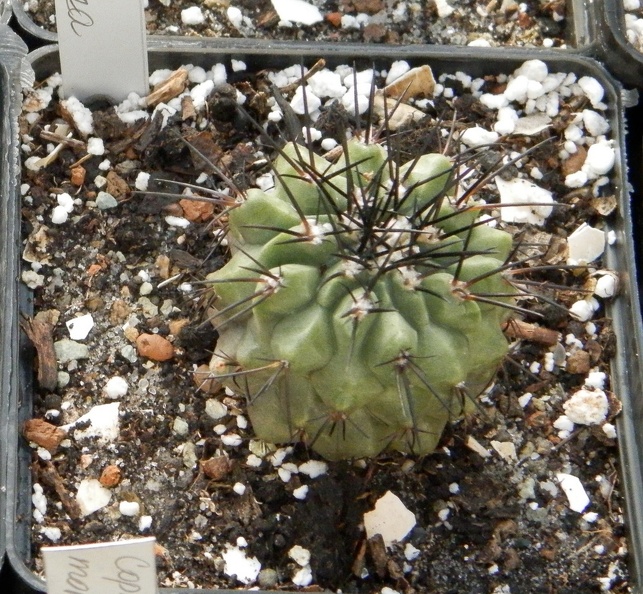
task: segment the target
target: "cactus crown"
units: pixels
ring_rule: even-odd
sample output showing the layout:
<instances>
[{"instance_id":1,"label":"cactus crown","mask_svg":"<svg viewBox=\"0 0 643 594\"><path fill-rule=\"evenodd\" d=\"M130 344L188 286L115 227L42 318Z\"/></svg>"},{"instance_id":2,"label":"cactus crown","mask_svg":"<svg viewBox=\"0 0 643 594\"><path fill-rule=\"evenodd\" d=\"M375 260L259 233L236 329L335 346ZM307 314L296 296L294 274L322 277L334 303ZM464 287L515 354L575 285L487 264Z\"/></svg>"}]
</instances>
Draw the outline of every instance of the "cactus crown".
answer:
<instances>
[{"instance_id":1,"label":"cactus crown","mask_svg":"<svg viewBox=\"0 0 643 594\"><path fill-rule=\"evenodd\" d=\"M399 167L385 146L353 139L344 144L341 156L335 163L313 153L309 148L292 143L285 146L273 164L275 187L267 191L252 188L228 216L229 263L211 275L213 319L220 335L211 364L212 373L247 398L248 411L257 436L274 444L301 440L328 459L373 456L388 448L422 455L434 450L447 422L471 410L474 398L489 384L508 348L502 329L516 292L503 273L512 248L511 235L489 226L479 218L480 210L458 195L459 165L442 154L425 154Z\"/></svg>"}]
</instances>

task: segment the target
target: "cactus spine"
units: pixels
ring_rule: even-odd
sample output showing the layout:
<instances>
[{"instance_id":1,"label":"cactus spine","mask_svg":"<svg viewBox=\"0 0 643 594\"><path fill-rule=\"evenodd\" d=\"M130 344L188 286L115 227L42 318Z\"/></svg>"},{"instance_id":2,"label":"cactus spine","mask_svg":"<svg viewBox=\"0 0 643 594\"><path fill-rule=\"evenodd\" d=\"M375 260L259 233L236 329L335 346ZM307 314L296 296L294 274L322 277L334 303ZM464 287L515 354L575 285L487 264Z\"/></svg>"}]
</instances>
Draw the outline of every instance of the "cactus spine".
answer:
<instances>
[{"instance_id":1,"label":"cactus spine","mask_svg":"<svg viewBox=\"0 0 643 594\"><path fill-rule=\"evenodd\" d=\"M422 455L433 451L447 423L471 410L473 399L491 381L508 348L501 328L508 315L516 291L502 273L512 245L511 235L479 222L477 209L462 206L452 196L456 169L451 159L439 154L426 154L398 168L382 145L352 140L345 145L341 159L333 164L299 144L288 144L274 163L275 187L268 191L250 189L239 206L229 211L228 234L231 258L223 268L207 276L212 285L213 320L220 335L210 367L213 374L247 398L248 412L257 436L275 444L301 440L330 460L374 455L388 448Z\"/></svg>"}]
</instances>

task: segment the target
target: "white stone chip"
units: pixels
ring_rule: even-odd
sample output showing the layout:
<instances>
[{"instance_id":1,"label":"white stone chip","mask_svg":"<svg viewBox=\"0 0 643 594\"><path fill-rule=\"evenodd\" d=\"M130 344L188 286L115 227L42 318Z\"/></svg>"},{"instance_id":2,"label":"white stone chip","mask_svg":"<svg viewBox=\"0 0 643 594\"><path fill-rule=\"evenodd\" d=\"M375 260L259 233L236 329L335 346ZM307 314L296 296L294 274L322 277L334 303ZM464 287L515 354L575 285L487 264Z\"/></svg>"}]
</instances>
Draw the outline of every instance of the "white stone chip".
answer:
<instances>
[{"instance_id":1,"label":"white stone chip","mask_svg":"<svg viewBox=\"0 0 643 594\"><path fill-rule=\"evenodd\" d=\"M228 410L226 405L219 401L215 399L207 399L205 406L205 412L210 418L214 420L218 420L224 417L228 414Z\"/></svg>"},{"instance_id":2,"label":"white stone chip","mask_svg":"<svg viewBox=\"0 0 643 594\"><path fill-rule=\"evenodd\" d=\"M550 126L551 122L551 119L548 115L540 113L519 118L515 123L514 133L524 135L534 135L541 132Z\"/></svg>"},{"instance_id":3,"label":"white stone chip","mask_svg":"<svg viewBox=\"0 0 643 594\"><path fill-rule=\"evenodd\" d=\"M307 26L313 25L323 21L323 17L318 8L303 0L270 0L281 21L293 22Z\"/></svg>"},{"instance_id":4,"label":"white stone chip","mask_svg":"<svg viewBox=\"0 0 643 594\"><path fill-rule=\"evenodd\" d=\"M139 518L138 526L140 532L143 532L147 530L151 527L153 520L152 516L146 515L144 515Z\"/></svg>"},{"instance_id":5,"label":"white stone chip","mask_svg":"<svg viewBox=\"0 0 643 594\"><path fill-rule=\"evenodd\" d=\"M111 500L112 494L110 490L102 486L100 482L96 479L85 479L80 482L76 496L76 501L79 505L81 516L85 517L107 506Z\"/></svg>"},{"instance_id":6,"label":"white stone chip","mask_svg":"<svg viewBox=\"0 0 643 594\"><path fill-rule=\"evenodd\" d=\"M592 227L586 223L582 223L567 239L568 251L567 265L584 265L594 261L602 255L604 251L606 243L605 231Z\"/></svg>"},{"instance_id":7,"label":"white stone chip","mask_svg":"<svg viewBox=\"0 0 643 594\"><path fill-rule=\"evenodd\" d=\"M140 191L147 191L150 177L149 173L142 171L140 171L137 176L135 182L135 188Z\"/></svg>"},{"instance_id":8,"label":"white stone chip","mask_svg":"<svg viewBox=\"0 0 643 594\"><path fill-rule=\"evenodd\" d=\"M570 509L579 513L583 512L590 502L589 498L580 480L575 476L565 473L557 473L557 478L563 491L568 499Z\"/></svg>"},{"instance_id":9,"label":"white stone chip","mask_svg":"<svg viewBox=\"0 0 643 594\"><path fill-rule=\"evenodd\" d=\"M451 15L455 10L446 0L434 0L438 15L439 18L445 18Z\"/></svg>"},{"instance_id":10,"label":"white stone chip","mask_svg":"<svg viewBox=\"0 0 643 594\"><path fill-rule=\"evenodd\" d=\"M246 585L254 583L258 576L261 569L261 564L256 557L248 558L245 552L237 547L229 547L222 555L224 562L224 573L230 577L234 577L240 582Z\"/></svg>"},{"instance_id":11,"label":"white stone chip","mask_svg":"<svg viewBox=\"0 0 643 594\"><path fill-rule=\"evenodd\" d=\"M364 514L364 525L367 537L370 538L377 534L381 535L384 541L385 547L391 547L394 542L401 542L416 525L416 518L414 514L404 506L403 502L394 494L389 490L376 502L374 510Z\"/></svg>"},{"instance_id":12,"label":"white stone chip","mask_svg":"<svg viewBox=\"0 0 643 594\"><path fill-rule=\"evenodd\" d=\"M104 444L115 441L119 435L119 402L114 402L95 406L88 412L73 423L60 427L68 433L73 430L73 435L76 440L80 440L90 438L97 438L99 444ZM74 429L76 424L86 424L89 420L89 425L83 429Z\"/></svg>"},{"instance_id":13,"label":"white stone chip","mask_svg":"<svg viewBox=\"0 0 643 594\"><path fill-rule=\"evenodd\" d=\"M509 462L513 462L517 461L517 457L515 445L513 442L504 442L492 440L490 444L493 448L504 460Z\"/></svg>"},{"instance_id":14,"label":"white stone chip","mask_svg":"<svg viewBox=\"0 0 643 594\"><path fill-rule=\"evenodd\" d=\"M487 458L491 456L491 453L471 435L469 435L465 444L468 448L475 452L483 458Z\"/></svg>"},{"instance_id":15,"label":"white stone chip","mask_svg":"<svg viewBox=\"0 0 643 594\"><path fill-rule=\"evenodd\" d=\"M573 423L585 425L594 425L603 423L606 419L609 411L609 403L606 395L603 390L595 389L591 390L589 389L581 388L570 397L563 405L566 415Z\"/></svg>"},{"instance_id":16,"label":"white stone chip","mask_svg":"<svg viewBox=\"0 0 643 594\"><path fill-rule=\"evenodd\" d=\"M88 335L94 325L94 321L91 314L87 314L80 316L66 322L66 326L69 332L70 339L75 340L84 340Z\"/></svg>"}]
</instances>

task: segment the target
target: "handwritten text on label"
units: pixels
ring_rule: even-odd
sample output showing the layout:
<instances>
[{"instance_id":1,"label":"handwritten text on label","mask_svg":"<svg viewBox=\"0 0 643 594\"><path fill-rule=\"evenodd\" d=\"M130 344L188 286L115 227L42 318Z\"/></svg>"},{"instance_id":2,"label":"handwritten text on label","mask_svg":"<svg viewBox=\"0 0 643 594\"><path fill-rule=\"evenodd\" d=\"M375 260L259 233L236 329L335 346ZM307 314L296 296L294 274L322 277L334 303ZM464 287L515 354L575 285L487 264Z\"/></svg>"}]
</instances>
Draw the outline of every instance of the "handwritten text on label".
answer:
<instances>
[{"instance_id":1,"label":"handwritten text on label","mask_svg":"<svg viewBox=\"0 0 643 594\"><path fill-rule=\"evenodd\" d=\"M80 5L88 6L90 0L66 0L67 12L70 22L70 27L76 35L80 37L81 33L78 29L79 27L83 27L87 28L92 26L94 22L88 11L78 7Z\"/></svg>"}]
</instances>

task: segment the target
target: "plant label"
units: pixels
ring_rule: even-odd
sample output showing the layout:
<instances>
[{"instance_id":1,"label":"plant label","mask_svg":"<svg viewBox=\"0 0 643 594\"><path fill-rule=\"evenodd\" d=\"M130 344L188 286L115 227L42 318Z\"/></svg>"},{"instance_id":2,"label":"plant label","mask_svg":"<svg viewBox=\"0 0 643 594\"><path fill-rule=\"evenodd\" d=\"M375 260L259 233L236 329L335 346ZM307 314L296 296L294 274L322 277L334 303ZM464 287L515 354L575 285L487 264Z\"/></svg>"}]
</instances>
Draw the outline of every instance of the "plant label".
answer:
<instances>
[{"instance_id":1,"label":"plant label","mask_svg":"<svg viewBox=\"0 0 643 594\"><path fill-rule=\"evenodd\" d=\"M155 539L152 537L115 542L73 546L43 547L42 551L48 594L78 594L108 592L115 594L157 594L157 581L154 549Z\"/></svg>"},{"instance_id":2,"label":"plant label","mask_svg":"<svg viewBox=\"0 0 643 594\"><path fill-rule=\"evenodd\" d=\"M131 91L146 96L149 90L145 23L143 7L143 0L55 0L55 7L64 96L74 96L82 102L92 98L106 97L114 101L122 101Z\"/></svg>"}]
</instances>

